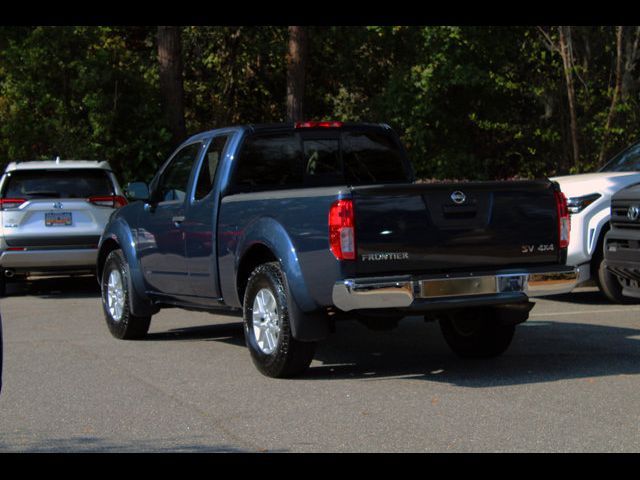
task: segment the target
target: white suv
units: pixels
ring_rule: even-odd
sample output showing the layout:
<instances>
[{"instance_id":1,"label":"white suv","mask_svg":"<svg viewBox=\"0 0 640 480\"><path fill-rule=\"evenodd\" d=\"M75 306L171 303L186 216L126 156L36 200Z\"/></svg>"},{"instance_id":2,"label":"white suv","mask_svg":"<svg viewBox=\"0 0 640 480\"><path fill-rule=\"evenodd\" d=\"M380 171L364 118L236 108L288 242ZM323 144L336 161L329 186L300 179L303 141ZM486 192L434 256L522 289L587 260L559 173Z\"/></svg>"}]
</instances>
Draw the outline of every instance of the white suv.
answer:
<instances>
[{"instance_id":1,"label":"white suv","mask_svg":"<svg viewBox=\"0 0 640 480\"><path fill-rule=\"evenodd\" d=\"M609 228L611 197L620 190L628 186L640 183L640 142L637 142L618 154L601 169L593 173L557 177L550 179L559 182L562 191L568 199L568 205L571 216L571 232L567 264L580 267L580 276L578 285L594 280L604 295L610 300L617 303L627 303L632 300L622 295L622 288L615 276L605 269L603 257L603 243L604 237Z\"/></svg>"},{"instance_id":2,"label":"white suv","mask_svg":"<svg viewBox=\"0 0 640 480\"><path fill-rule=\"evenodd\" d=\"M13 162L8 165L0 181L0 294L5 295L6 280L17 276L86 273L95 271L98 241L112 211L128 203L107 161L58 160L52 161Z\"/></svg>"}]
</instances>

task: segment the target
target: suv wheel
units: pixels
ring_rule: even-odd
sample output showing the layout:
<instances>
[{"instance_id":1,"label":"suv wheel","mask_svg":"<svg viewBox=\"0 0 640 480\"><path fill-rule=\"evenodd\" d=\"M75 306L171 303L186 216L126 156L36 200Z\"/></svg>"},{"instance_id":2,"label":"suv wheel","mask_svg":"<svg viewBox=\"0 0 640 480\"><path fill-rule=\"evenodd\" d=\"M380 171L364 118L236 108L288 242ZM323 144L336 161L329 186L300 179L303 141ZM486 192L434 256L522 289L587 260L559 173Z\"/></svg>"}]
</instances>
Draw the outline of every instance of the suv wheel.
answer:
<instances>
[{"instance_id":1,"label":"suv wheel","mask_svg":"<svg viewBox=\"0 0 640 480\"><path fill-rule=\"evenodd\" d=\"M302 342L295 339L292 334L290 320L290 314L287 302L287 291L280 266L276 263L268 263L257 267L250 276L245 292L243 306L243 313L245 340L253 362L259 371L268 377L291 377L301 373L309 366L314 356L316 342Z\"/></svg>"},{"instance_id":2,"label":"suv wheel","mask_svg":"<svg viewBox=\"0 0 640 480\"><path fill-rule=\"evenodd\" d=\"M108 328L113 336L120 339L140 339L147 334L150 324L151 316L137 316L132 314L130 310L130 297L132 293L129 289L129 268L122 251L118 249L111 252L107 257L104 267L101 282L103 310Z\"/></svg>"}]
</instances>

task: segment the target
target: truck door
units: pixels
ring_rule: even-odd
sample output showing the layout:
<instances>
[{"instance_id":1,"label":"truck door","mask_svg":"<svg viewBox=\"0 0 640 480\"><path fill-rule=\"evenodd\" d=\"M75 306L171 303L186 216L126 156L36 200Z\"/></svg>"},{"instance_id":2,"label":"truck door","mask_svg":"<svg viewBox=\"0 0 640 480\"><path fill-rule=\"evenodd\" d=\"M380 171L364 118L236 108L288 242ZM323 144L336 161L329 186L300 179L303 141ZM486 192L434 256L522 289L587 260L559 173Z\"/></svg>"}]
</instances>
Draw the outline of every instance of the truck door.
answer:
<instances>
[{"instance_id":1,"label":"truck door","mask_svg":"<svg viewBox=\"0 0 640 480\"><path fill-rule=\"evenodd\" d=\"M217 270L216 223L219 201L218 193L214 187L214 182L219 163L225 153L231 134L222 134L212 138L196 172L193 194L187 208L187 219L184 224L186 259L192 295L208 298L220 298Z\"/></svg>"},{"instance_id":2,"label":"truck door","mask_svg":"<svg viewBox=\"0 0 640 480\"><path fill-rule=\"evenodd\" d=\"M191 295L188 279L188 272L185 255L185 240L184 230L186 195L192 168L202 153L202 142L197 142L188 145L177 151L162 172L152 192L152 201L141 216L139 229L137 234L141 263L145 278L153 291L171 295Z\"/></svg>"}]
</instances>

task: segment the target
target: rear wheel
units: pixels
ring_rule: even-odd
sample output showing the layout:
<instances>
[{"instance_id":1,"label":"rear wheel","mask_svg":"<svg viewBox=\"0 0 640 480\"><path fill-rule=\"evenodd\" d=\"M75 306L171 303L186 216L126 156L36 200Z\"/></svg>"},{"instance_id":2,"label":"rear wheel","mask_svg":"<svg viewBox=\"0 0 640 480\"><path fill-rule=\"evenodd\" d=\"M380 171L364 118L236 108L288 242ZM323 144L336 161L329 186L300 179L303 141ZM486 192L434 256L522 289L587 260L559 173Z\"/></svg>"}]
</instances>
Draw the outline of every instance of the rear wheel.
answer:
<instances>
[{"instance_id":1,"label":"rear wheel","mask_svg":"<svg viewBox=\"0 0 640 480\"><path fill-rule=\"evenodd\" d=\"M308 368L314 356L316 343L297 341L292 334L287 293L282 271L277 263L269 263L258 266L252 273L248 281L244 296L243 311L245 340L253 362L259 371L268 377L291 377L299 374Z\"/></svg>"},{"instance_id":2,"label":"rear wheel","mask_svg":"<svg viewBox=\"0 0 640 480\"><path fill-rule=\"evenodd\" d=\"M118 249L111 252L107 257L103 271L101 282L103 310L108 328L113 336L120 339L140 339L147 334L151 320L151 316L135 316L130 309L130 297L132 293L129 288L129 268L122 251Z\"/></svg>"},{"instance_id":3,"label":"rear wheel","mask_svg":"<svg viewBox=\"0 0 640 480\"><path fill-rule=\"evenodd\" d=\"M487 358L499 356L507 350L511 343L514 335L515 325L503 325L490 314L490 310L476 309L457 312L440 319L440 325L445 341L458 356L469 358Z\"/></svg>"}]
</instances>

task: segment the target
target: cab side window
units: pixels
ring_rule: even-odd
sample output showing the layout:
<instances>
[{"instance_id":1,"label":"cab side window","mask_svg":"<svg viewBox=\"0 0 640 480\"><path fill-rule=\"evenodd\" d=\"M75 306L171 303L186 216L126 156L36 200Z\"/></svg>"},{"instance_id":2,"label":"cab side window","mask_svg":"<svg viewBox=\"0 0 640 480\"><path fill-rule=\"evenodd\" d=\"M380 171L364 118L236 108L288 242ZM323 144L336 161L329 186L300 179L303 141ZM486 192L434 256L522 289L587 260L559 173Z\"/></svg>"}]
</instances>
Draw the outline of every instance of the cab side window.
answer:
<instances>
[{"instance_id":1,"label":"cab side window","mask_svg":"<svg viewBox=\"0 0 640 480\"><path fill-rule=\"evenodd\" d=\"M157 186L156 192L156 197L160 202L177 201L183 201L185 197L190 174L192 167L200 152L202 144L199 142L186 146L176 153L162 174Z\"/></svg>"},{"instance_id":2,"label":"cab side window","mask_svg":"<svg viewBox=\"0 0 640 480\"><path fill-rule=\"evenodd\" d=\"M285 134L270 134L256 135L248 138L241 150L235 173L234 182L236 191L248 191L293 188L303 186L302 150L300 140L297 134Z\"/></svg>"},{"instance_id":3,"label":"cab side window","mask_svg":"<svg viewBox=\"0 0 640 480\"><path fill-rule=\"evenodd\" d=\"M230 136L226 135L222 135L214 138L211 142L202 162L198 176L194 196L194 200L200 200L207 196L212 191L213 183L217 169L218 164L223 155Z\"/></svg>"}]
</instances>

